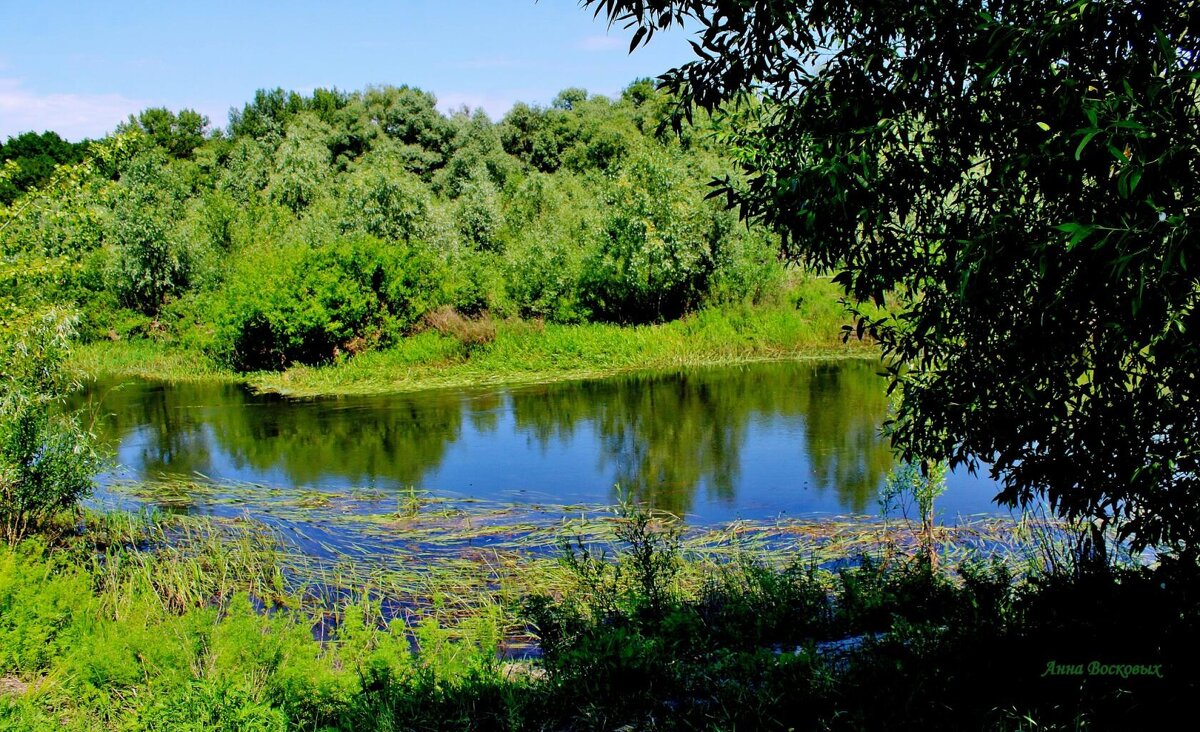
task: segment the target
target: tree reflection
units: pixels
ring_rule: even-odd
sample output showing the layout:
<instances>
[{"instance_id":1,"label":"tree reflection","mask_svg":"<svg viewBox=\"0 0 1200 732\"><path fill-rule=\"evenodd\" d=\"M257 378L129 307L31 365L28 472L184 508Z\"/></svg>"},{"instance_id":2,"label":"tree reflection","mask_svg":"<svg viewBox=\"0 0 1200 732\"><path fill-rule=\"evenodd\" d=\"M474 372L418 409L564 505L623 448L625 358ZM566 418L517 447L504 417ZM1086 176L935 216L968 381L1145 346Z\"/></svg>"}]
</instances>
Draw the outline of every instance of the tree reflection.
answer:
<instances>
[{"instance_id":1,"label":"tree reflection","mask_svg":"<svg viewBox=\"0 0 1200 732\"><path fill-rule=\"evenodd\" d=\"M252 394L237 386L204 384L161 385L141 382L93 385L90 391L98 415L97 432L111 444L121 444L121 459L144 475L200 473L275 483L420 486L443 465L451 445L463 440L466 424L471 440L497 440L514 430L537 445L542 454L595 437L593 472L580 465L580 478L622 485L635 499L680 514L691 511L702 489L707 500L734 506L743 472L742 451L752 430L772 431L782 423L803 425L804 438L795 441L810 474L793 476L795 486L808 480L820 494L833 491L841 507L858 512L868 509L893 459L878 429L886 414L887 400L874 364L857 360L823 363L777 363L527 387L508 392L434 391L411 395L300 401ZM487 490L488 467L481 464L476 488ZM512 426L501 416L511 408ZM557 486L535 486L545 493Z\"/></svg>"},{"instance_id":2,"label":"tree reflection","mask_svg":"<svg viewBox=\"0 0 1200 732\"><path fill-rule=\"evenodd\" d=\"M516 426L534 436L545 449L552 440L570 440L578 423L591 423L600 439L598 459L602 470L611 470L613 481L628 489L633 497L665 510L684 514L691 509L700 486L704 484L710 499L733 503L741 464L740 453L750 424L779 417L804 419L806 440L796 448L805 450L817 491L835 490L841 505L859 513L875 500L878 487L892 463L891 452L877 430L886 416L887 398L873 364L859 360L828 363L774 363L735 368L707 369L660 375L643 375L522 390L512 396Z\"/></svg>"}]
</instances>

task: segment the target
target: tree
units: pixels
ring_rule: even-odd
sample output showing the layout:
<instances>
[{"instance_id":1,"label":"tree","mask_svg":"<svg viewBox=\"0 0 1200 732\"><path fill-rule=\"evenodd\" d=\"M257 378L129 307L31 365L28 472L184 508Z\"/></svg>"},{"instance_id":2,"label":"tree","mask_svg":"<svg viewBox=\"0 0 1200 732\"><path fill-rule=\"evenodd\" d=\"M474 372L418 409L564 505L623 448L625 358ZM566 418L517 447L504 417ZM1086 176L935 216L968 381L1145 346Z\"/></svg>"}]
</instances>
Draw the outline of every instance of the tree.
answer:
<instances>
[{"instance_id":1,"label":"tree","mask_svg":"<svg viewBox=\"0 0 1200 732\"><path fill-rule=\"evenodd\" d=\"M276 151L274 170L270 176L269 187L271 198L288 207L295 213L299 213L322 194L326 183L333 173L331 166L331 155L328 143L333 134L332 130L311 113L301 113L288 125L286 135Z\"/></svg>"},{"instance_id":2,"label":"tree","mask_svg":"<svg viewBox=\"0 0 1200 732\"><path fill-rule=\"evenodd\" d=\"M122 304L156 318L167 299L180 293L188 287L193 267L192 254L178 227L182 212L183 187L174 170L166 165L161 152L152 151L133 157L123 172L106 235L114 250L109 274L112 286Z\"/></svg>"},{"instance_id":3,"label":"tree","mask_svg":"<svg viewBox=\"0 0 1200 732\"><path fill-rule=\"evenodd\" d=\"M63 371L63 365L74 330L75 319L60 312L52 311L33 319L20 337L0 345L0 478L0 536L10 547L34 532L47 528L52 519L64 510L70 509L92 489L94 476L102 462L93 445L93 439L74 415L66 414L55 405L74 387Z\"/></svg>"},{"instance_id":4,"label":"tree","mask_svg":"<svg viewBox=\"0 0 1200 732\"><path fill-rule=\"evenodd\" d=\"M47 131L39 134L30 131L14 137L9 137L6 144L0 144L0 164L11 160L16 165L10 177L0 177L0 205L10 205L22 193L41 185L51 178L57 166L82 162L88 147L88 142L71 143L61 138L57 133Z\"/></svg>"},{"instance_id":5,"label":"tree","mask_svg":"<svg viewBox=\"0 0 1200 732\"><path fill-rule=\"evenodd\" d=\"M131 115L126 123L119 125L117 130L119 134L137 130L145 134L150 141L176 159L189 159L205 139L205 131L209 122L208 118L193 110L183 109L177 115L166 108L147 108L136 115Z\"/></svg>"},{"instance_id":6,"label":"tree","mask_svg":"<svg viewBox=\"0 0 1200 732\"><path fill-rule=\"evenodd\" d=\"M634 156L606 190L606 215L599 237L599 246L585 259L581 285L586 303L596 317L614 321L643 323L675 318L699 305L707 290L728 226L724 226L719 212L703 200L703 188L682 162L662 151L648 150Z\"/></svg>"},{"instance_id":7,"label":"tree","mask_svg":"<svg viewBox=\"0 0 1200 732\"><path fill-rule=\"evenodd\" d=\"M1180 0L980 0L823 2L819 0L587 0L586 6L634 29L633 48L672 25L696 28L696 59L661 77L681 98L680 118L695 105L709 110L729 103L724 141L736 150L747 175L727 178L716 189L747 216L766 222L783 234L788 255L835 271L857 318L857 333L877 337L902 400L893 440L904 459L947 459L952 466L986 464L1003 482L998 501L1024 505L1043 495L1060 515L1113 524L1137 547L1156 544L1194 562L1200 555L1200 260L1197 232L1200 115L1197 17L1193 3ZM889 310L880 317L860 306L870 301Z\"/></svg>"}]
</instances>

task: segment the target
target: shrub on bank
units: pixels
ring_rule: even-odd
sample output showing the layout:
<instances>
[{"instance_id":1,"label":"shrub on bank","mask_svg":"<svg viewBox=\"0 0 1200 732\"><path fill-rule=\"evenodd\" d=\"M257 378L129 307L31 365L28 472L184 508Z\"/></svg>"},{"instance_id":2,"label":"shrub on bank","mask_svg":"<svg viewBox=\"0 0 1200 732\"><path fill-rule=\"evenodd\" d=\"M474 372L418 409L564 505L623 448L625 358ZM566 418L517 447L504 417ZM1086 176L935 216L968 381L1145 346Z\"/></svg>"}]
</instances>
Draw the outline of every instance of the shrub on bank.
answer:
<instances>
[{"instance_id":1,"label":"shrub on bank","mask_svg":"<svg viewBox=\"0 0 1200 732\"><path fill-rule=\"evenodd\" d=\"M353 353L393 342L440 298L437 261L421 243L399 244L364 236L339 238L312 246L266 248L249 259L211 303L217 325L214 350L220 359L241 370L279 369L293 362L312 364L330 361L342 353Z\"/></svg>"},{"instance_id":2,"label":"shrub on bank","mask_svg":"<svg viewBox=\"0 0 1200 732\"><path fill-rule=\"evenodd\" d=\"M77 416L62 411L60 404L73 387L62 368L74 333L75 319L59 311L50 311L32 319L19 335L0 343L0 539L12 547L29 535L48 529L61 512L75 509L78 501L90 491L102 461L93 446L94 438L82 426Z\"/></svg>"}]
</instances>

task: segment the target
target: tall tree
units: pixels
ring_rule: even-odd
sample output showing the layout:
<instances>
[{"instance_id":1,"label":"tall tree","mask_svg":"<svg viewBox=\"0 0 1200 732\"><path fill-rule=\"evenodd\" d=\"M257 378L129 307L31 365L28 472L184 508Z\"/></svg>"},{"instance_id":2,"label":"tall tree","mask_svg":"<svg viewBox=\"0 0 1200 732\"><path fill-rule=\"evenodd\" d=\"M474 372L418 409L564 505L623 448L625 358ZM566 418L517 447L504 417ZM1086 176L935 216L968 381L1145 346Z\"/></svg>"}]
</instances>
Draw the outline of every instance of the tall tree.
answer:
<instances>
[{"instance_id":1,"label":"tall tree","mask_svg":"<svg viewBox=\"0 0 1200 732\"><path fill-rule=\"evenodd\" d=\"M859 317L857 331L877 337L904 398L893 435L905 458L931 457L973 466L985 461L1004 484L998 500L1017 505L1044 495L1060 514L1114 523L1137 546L1155 543L1194 561L1200 553L1200 254L1197 237L1200 106L1196 3L1183 0L876 0L585 0L596 13L635 29L632 48L673 25L694 28L696 59L661 77L681 98L685 117L693 104L712 109L735 99L727 142L737 150L747 175L719 185L730 204L780 230L789 255L835 271ZM870 300L892 313L878 318L857 307Z\"/></svg>"},{"instance_id":2,"label":"tall tree","mask_svg":"<svg viewBox=\"0 0 1200 732\"><path fill-rule=\"evenodd\" d=\"M7 205L12 203L21 193L42 185L52 176L57 166L82 162L88 147L87 141L72 143L63 139L56 132L46 131L40 134L28 132L9 138L6 144L0 144L0 169L5 161L11 161L15 164L8 176L0 176L0 204Z\"/></svg>"},{"instance_id":3,"label":"tall tree","mask_svg":"<svg viewBox=\"0 0 1200 732\"><path fill-rule=\"evenodd\" d=\"M193 110L184 109L177 113L171 112L168 108L147 108L136 115L131 115L128 121L118 126L118 133L136 130L143 132L152 142L172 156L179 159L189 159L197 148L204 142L206 129L209 123L208 118Z\"/></svg>"}]
</instances>

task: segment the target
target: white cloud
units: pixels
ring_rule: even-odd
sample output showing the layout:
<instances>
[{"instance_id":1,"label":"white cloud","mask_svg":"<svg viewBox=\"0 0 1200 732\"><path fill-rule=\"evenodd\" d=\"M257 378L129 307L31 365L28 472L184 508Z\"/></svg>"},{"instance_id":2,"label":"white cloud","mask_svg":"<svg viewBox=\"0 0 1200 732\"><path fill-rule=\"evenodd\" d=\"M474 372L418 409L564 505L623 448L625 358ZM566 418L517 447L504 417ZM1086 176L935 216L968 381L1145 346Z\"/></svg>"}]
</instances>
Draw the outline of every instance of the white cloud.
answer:
<instances>
[{"instance_id":1,"label":"white cloud","mask_svg":"<svg viewBox=\"0 0 1200 732\"><path fill-rule=\"evenodd\" d=\"M578 44L582 50L596 52L615 50L619 49L624 50L628 48L628 41L624 40L620 38L607 35L595 35L586 37Z\"/></svg>"},{"instance_id":2,"label":"white cloud","mask_svg":"<svg viewBox=\"0 0 1200 732\"><path fill-rule=\"evenodd\" d=\"M27 131L53 130L66 139L77 140L87 137L98 137L110 132L130 115L153 105L117 94L67 94L61 93L39 94L24 88L19 78L0 78L0 137L12 136Z\"/></svg>"}]
</instances>

